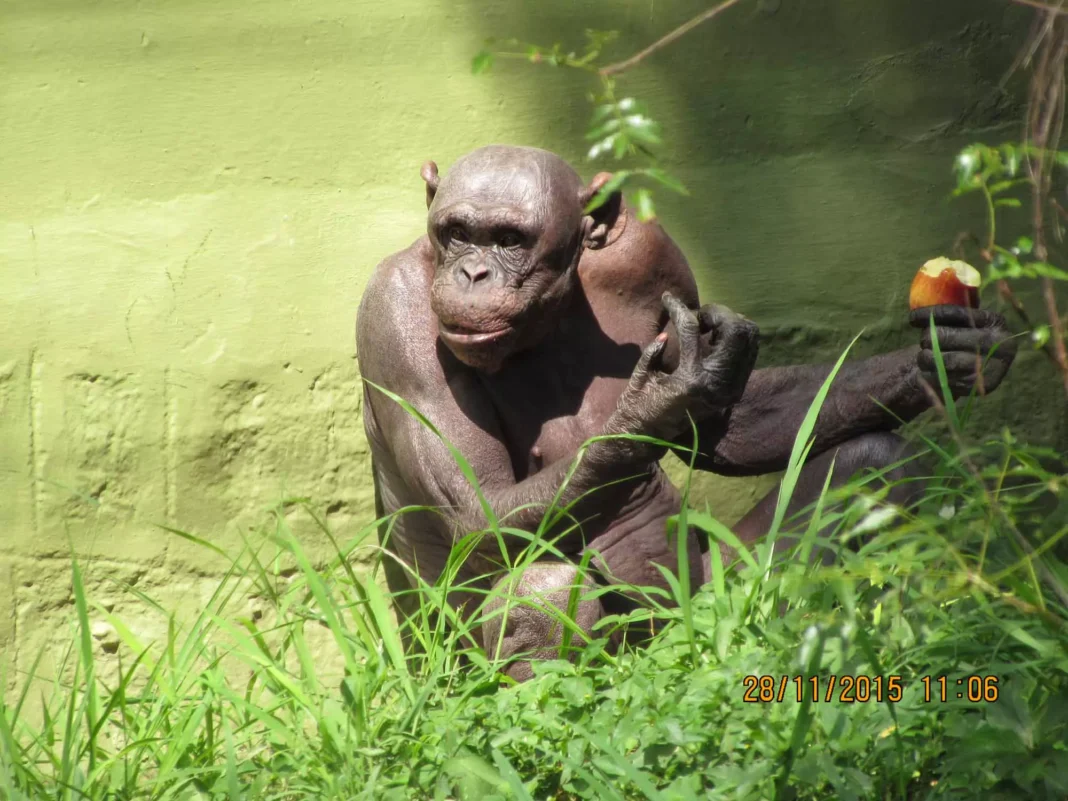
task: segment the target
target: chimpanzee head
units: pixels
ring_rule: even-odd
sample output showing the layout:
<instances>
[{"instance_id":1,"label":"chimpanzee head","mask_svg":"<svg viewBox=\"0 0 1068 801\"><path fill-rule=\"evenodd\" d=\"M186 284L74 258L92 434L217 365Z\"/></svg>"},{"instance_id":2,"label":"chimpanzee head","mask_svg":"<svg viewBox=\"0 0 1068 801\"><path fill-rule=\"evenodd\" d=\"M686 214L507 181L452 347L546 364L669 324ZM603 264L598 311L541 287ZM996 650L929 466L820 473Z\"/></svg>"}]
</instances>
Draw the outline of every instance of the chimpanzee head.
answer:
<instances>
[{"instance_id":1,"label":"chimpanzee head","mask_svg":"<svg viewBox=\"0 0 1068 801\"><path fill-rule=\"evenodd\" d=\"M427 187L428 234L435 251L435 273L431 293L431 307L438 320L440 339L461 362L487 372L497 371L511 354L532 347L548 332L577 289L577 267L583 248L602 246L619 212L618 197L588 215L582 211L588 201L610 176L600 173L587 188L569 164L550 152L526 147L490 146L475 151L460 159L440 181L435 163L429 161L421 171Z\"/></svg>"}]
</instances>

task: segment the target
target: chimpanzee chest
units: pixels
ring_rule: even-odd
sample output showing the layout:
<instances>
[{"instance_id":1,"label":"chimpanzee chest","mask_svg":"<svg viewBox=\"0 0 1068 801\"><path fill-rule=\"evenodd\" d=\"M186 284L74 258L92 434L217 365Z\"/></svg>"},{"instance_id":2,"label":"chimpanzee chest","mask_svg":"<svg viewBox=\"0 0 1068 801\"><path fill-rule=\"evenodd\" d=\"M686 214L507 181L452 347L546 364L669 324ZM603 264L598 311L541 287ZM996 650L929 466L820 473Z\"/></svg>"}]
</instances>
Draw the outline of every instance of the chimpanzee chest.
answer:
<instances>
[{"instance_id":1,"label":"chimpanzee chest","mask_svg":"<svg viewBox=\"0 0 1068 801\"><path fill-rule=\"evenodd\" d=\"M606 422L614 410L627 380L603 377L580 381L576 375L561 371L532 374L521 383L503 382L496 385L491 394L518 481L537 472L543 467L572 454L586 440L601 433Z\"/></svg>"},{"instance_id":2,"label":"chimpanzee chest","mask_svg":"<svg viewBox=\"0 0 1068 801\"><path fill-rule=\"evenodd\" d=\"M630 378L641 351L637 344L620 344L608 338L599 327L563 329L565 331L534 351L514 356L497 374L483 377L483 384L495 408L517 479L521 480L560 459L571 456L584 441L601 433Z\"/></svg>"}]
</instances>

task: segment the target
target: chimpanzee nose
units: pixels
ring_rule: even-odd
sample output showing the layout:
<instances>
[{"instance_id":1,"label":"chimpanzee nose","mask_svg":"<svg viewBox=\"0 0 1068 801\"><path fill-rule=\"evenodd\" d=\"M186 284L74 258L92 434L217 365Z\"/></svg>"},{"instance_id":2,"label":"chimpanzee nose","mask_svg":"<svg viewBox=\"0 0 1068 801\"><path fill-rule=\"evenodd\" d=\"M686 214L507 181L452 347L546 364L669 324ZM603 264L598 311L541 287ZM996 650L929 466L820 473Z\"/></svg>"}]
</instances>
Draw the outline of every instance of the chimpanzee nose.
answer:
<instances>
[{"instance_id":1,"label":"chimpanzee nose","mask_svg":"<svg viewBox=\"0 0 1068 801\"><path fill-rule=\"evenodd\" d=\"M465 265L460 268L462 273L470 283L474 284L486 278L489 274L489 269L482 263L470 265Z\"/></svg>"}]
</instances>

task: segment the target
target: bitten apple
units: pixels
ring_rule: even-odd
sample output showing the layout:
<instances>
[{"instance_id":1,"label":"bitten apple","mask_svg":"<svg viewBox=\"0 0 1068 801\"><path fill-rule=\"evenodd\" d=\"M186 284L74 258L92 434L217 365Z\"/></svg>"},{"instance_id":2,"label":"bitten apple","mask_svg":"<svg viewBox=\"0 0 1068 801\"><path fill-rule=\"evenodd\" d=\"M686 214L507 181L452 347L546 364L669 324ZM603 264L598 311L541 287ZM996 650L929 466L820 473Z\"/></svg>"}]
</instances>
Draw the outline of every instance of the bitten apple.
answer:
<instances>
[{"instance_id":1,"label":"bitten apple","mask_svg":"<svg viewBox=\"0 0 1068 801\"><path fill-rule=\"evenodd\" d=\"M917 273L911 285L909 296L909 310L939 305L953 305L975 308L979 307L979 288L981 281L981 274L976 269L966 262L940 257L926 262Z\"/></svg>"}]
</instances>

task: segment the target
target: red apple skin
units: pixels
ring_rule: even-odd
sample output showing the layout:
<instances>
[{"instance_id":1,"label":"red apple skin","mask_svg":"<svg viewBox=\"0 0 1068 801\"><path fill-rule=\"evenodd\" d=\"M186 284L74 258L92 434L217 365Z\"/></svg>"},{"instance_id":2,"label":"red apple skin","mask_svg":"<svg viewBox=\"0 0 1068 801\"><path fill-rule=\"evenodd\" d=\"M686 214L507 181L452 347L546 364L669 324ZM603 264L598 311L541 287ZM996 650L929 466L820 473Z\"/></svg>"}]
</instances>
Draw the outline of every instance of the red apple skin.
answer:
<instances>
[{"instance_id":1,"label":"red apple skin","mask_svg":"<svg viewBox=\"0 0 1068 801\"><path fill-rule=\"evenodd\" d=\"M909 300L910 310L939 305L953 305L971 308L979 308L979 287L970 287L963 283L952 268L948 267L932 278L921 269L916 275L910 287Z\"/></svg>"}]
</instances>

